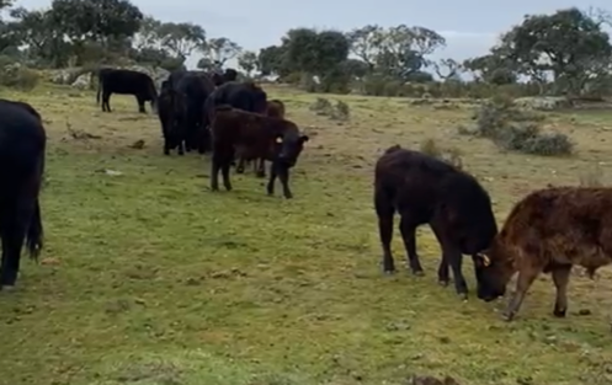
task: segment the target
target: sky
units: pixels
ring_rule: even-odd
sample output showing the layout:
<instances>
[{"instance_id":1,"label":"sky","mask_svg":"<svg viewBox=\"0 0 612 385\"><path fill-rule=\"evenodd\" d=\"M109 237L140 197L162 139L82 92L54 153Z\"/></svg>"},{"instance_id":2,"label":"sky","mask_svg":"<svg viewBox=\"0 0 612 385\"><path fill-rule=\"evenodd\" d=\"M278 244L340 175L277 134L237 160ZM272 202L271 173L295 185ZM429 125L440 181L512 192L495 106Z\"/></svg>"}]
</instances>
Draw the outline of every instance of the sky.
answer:
<instances>
[{"instance_id":1,"label":"sky","mask_svg":"<svg viewBox=\"0 0 612 385\"><path fill-rule=\"evenodd\" d=\"M410 26L420 26L435 30L447 39L447 47L434 53L431 58L436 59L451 57L458 61L485 54L496 41L500 33L521 22L525 14L551 13L558 9L579 6L582 10L591 7L612 10L611 0L591 0L587 3L564 0L514 0L510 1L460 0L428 0L424 1L402 0L348 1L334 0L202 0L131 0L144 13L163 21L198 23L205 29L209 38L225 36L236 42L245 49L257 51L263 47L279 43L281 38L288 29L299 27L336 29L346 31L369 24L376 24L387 27L403 24ZM51 0L18 0L17 5L32 8L48 7ZM188 59L188 66L192 68L200 57L195 56ZM348 9L346 4L353 4Z\"/></svg>"}]
</instances>

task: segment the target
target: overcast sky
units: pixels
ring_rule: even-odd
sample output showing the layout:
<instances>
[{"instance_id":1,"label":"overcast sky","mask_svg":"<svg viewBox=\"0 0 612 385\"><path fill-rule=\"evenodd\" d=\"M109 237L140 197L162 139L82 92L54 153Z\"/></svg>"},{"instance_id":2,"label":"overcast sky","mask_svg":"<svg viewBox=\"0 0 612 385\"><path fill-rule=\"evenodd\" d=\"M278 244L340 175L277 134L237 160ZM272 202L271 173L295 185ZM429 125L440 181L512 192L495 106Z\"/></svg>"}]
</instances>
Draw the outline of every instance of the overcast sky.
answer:
<instances>
[{"instance_id":1,"label":"overcast sky","mask_svg":"<svg viewBox=\"0 0 612 385\"><path fill-rule=\"evenodd\" d=\"M494 44L499 34L515 24L520 23L524 14L551 13L558 9L577 5L584 9L590 7L612 9L612 0L592 0L583 3L566 0L513 0L509 1L459 0L427 0L423 1L401 0L347 1L337 0L203 0L131 0L144 13L163 21L200 23L205 29L208 37L226 36L246 49L255 50L279 42L282 35L290 28L301 27L331 28L345 31L368 24L387 26L402 24L423 26L434 30L446 37L448 47L435 53L435 58L451 57L460 60L483 54ZM48 7L51 0L18 0L17 4L30 8ZM190 58L188 62L192 66L199 58ZM349 8L341 4L352 4Z\"/></svg>"}]
</instances>

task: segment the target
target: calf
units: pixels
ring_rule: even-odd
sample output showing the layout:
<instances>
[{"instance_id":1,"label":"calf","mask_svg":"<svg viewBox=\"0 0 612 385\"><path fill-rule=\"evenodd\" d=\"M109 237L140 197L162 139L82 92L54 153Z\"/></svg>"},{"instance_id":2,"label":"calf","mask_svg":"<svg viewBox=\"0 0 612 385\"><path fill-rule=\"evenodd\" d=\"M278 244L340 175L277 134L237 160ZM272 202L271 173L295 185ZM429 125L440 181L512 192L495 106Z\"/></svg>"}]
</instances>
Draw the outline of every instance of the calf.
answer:
<instances>
[{"instance_id":1,"label":"calf","mask_svg":"<svg viewBox=\"0 0 612 385\"><path fill-rule=\"evenodd\" d=\"M215 109L214 117L211 127L213 153L212 157L211 190L218 191L218 172L222 171L224 186L229 192L232 188L229 178L229 171L237 149L242 157L253 159L261 158L271 161L270 172L270 177L267 187L268 195L274 195L274 180L278 177L282 183L284 196L288 199L293 197L288 185L289 175L289 169L295 165L304 145L310 138L306 135L301 134L298 128L294 123L284 119L268 117L261 114L251 113L226 106L219 106Z\"/></svg>"},{"instance_id":2,"label":"calf","mask_svg":"<svg viewBox=\"0 0 612 385\"><path fill-rule=\"evenodd\" d=\"M16 282L20 266L20 255L24 240L31 258L36 259L42 247L43 229L39 199L45 160L46 134L39 113L30 104L0 99L0 236L2 243L2 257L0 267L0 289L13 287Z\"/></svg>"},{"instance_id":3,"label":"calf","mask_svg":"<svg viewBox=\"0 0 612 385\"><path fill-rule=\"evenodd\" d=\"M154 83L150 76L144 73L130 70L122 69L103 68L98 71L98 80L99 80L96 99L98 104L100 101L100 93L102 93L102 111L111 112L109 101L112 93L121 94L130 94L135 96L137 100L139 108L139 112L146 113L144 105L145 101L150 101L152 109L155 109L157 101L157 94Z\"/></svg>"},{"instance_id":4,"label":"calf","mask_svg":"<svg viewBox=\"0 0 612 385\"><path fill-rule=\"evenodd\" d=\"M474 177L445 162L420 152L403 149L398 145L388 148L375 165L374 196L375 209L378 217L379 234L383 251L383 268L387 274L395 271L391 248L394 215L396 211L400 214L400 229L407 253L409 266L415 275L422 275L423 271L416 250L416 229L419 225L428 223L435 234L442 249L442 258L438 271L438 277L441 284L447 286L449 281L449 264L452 269L457 293L466 300L468 291L467 285L461 271L462 254L475 255L489 246L497 231L497 227L492 210L489 195Z\"/></svg>"},{"instance_id":5,"label":"calf","mask_svg":"<svg viewBox=\"0 0 612 385\"><path fill-rule=\"evenodd\" d=\"M164 154L169 155L171 149L178 148L178 155L184 155L184 146L186 139L184 130L186 113L185 108L186 104L185 99L183 94L173 89L167 80L162 83L162 89L158 99L158 114L162 128L162 132L164 139Z\"/></svg>"},{"instance_id":6,"label":"calf","mask_svg":"<svg viewBox=\"0 0 612 385\"><path fill-rule=\"evenodd\" d=\"M279 118L284 118L285 114L285 107L283 102L277 99L267 101L267 105L266 112L267 116ZM257 177L264 178L265 176L265 161L262 157L258 159L255 159L254 165ZM237 173L243 173L246 165L252 161L252 159L247 159L241 156L237 165L236 170Z\"/></svg>"},{"instance_id":7,"label":"calf","mask_svg":"<svg viewBox=\"0 0 612 385\"><path fill-rule=\"evenodd\" d=\"M551 273L556 287L555 316L565 317L567 309L567 287L572 265L582 265L592 277L597 268L612 263L612 188L558 187L551 187L530 193L515 205L508 217L501 231L495 238L491 246L480 255L476 270L478 281L478 297L486 301L490 301L505 294L505 288L513 274L519 272L516 289L504 313L505 320L511 321L519 309L528 289L540 273Z\"/></svg>"}]
</instances>

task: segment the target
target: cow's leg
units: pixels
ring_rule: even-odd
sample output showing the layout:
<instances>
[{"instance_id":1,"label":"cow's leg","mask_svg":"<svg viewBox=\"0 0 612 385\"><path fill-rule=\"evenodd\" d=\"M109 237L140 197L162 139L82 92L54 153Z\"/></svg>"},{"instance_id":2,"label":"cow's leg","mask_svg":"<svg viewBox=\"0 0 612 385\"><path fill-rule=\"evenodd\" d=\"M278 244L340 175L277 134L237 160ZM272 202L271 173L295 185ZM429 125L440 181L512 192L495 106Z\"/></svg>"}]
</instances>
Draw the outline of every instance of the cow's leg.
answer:
<instances>
[{"instance_id":1,"label":"cow's leg","mask_svg":"<svg viewBox=\"0 0 612 385\"><path fill-rule=\"evenodd\" d=\"M439 284L446 287L449 283L450 281L449 270L449 266L448 262L445 257L444 254L442 254L438 270L438 280Z\"/></svg>"},{"instance_id":2,"label":"cow's leg","mask_svg":"<svg viewBox=\"0 0 612 385\"><path fill-rule=\"evenodd\" d=\"M136 97L138 105L139 112L142 113L146 113L145 104L145 100L142 96L138 95Z\"/></svg>"},{"instance_id":3,"label":"cow's leg","mask_svg":"<svg viewBox=\"0 0 612 385\"><path fill-rule=\"evenodd\" d=\"M468 296L468 290L466 281L462 273L462 261L463 257L460 250L456 245L451 236L445 231L446 227L444 224L438 225L435 220L432 223L431 227L442 249L444 263L448 263L453 273L456 292L462 299L466 300Z\"/></svg>"},{"instance_id":4,"label":"cow's leg","mask_svg":"<svg viewBox=\"0 0 612 385\"><path fill-rule=\"evenodd\" d=\"M11 287L15 285L20 267L20 259L22 246L35 209L34 202L22 196L16 206L7 208L4 214L3 222L0 226L2 229L2 257L0 279L0 287Z\"/></svg>"},{"instance_id":5,"label":"cow's leg","mask_svg":"<svg viewBox=\"0 0 612 385\"><path fill-rule=\"evenodd\" d=\"M270 167L269 174L270 172L269 180L267 186L267 193L269 196L273 196L274 194L275 187L275 183L277 176L276 164L273 160L273 162L271 162Z\"/></svg>"},{"instance_id":6,"label":"cow's leg","mask_svg":"<svg viewBox=\"0 0 612 385\"><path fill-rule=\"evenodd\" d=\"M218 180L218 174L221 168L222 161L222 157L220 153L221 151L213 147L213 152L211 162L210 187L212 191L219 191Z\"/></svg>"},{"instance_id":7,"label":"cow's leg","mask_svg":"<svg viewBox=\"0 0 612 385\"><path fill-rule=\"evenodd\" d=\"M556 298L554 310L553 314L557 317L562 318L566 316L567 306L567 288L570 274L572 267L571 265L564 265L555 267L552 273L553 280L556 287Z\"/></svg>"},{"instance_id":8,"label":"cow's leg","mask_svg":"<svg viewBox=\"0 0 612 385\"><path fill-rule=\"evenodd\" d=\"M111 112L110 103L110 99L111 93L105 90L103 90L102 95L102 111L105 112Z\"/></svg>"},{"instance_id":9,"label":"cow's leg","mask_svg":"<svg viewBox=\"0 0 612 385\"><path fill-rule=\"evenodd\" d=\"M185 153L184 148L184 141L183 139L179 137L177 141L177 145L178 151L179 156L184 156Z\"/></svg>"},{"instance_id":10,"label":"cow's leg","mask_svg":"<svg viewBox=\"0 0 612 385\"><path fill-rule=\"evenodd\" d=\"M245 170L245 158L242 156L240 156L236 168L236 173L241 174L243 174Z\"/></svg>"},{"instance_id":11,"label":"cow's leg","mask_svg":"<svg viewBox=\"0 0 612 385\"><path fill-rule=\"evenodd\" d=\"M528 290L539 274L540 270L530 266L522 266L517 280L516 288L506 309L503 314L504 319L507 321L511 321L519 310L521 305ZM523 260L527 260L528 256Z\"/></svg>"},{"instance_id":12,"label":"cow's leg","mask_svg":"<svg viewBox=\"0 0 612 385\"><path fill-rule=\"evenodd\" d=\"M422 276L424 274L423 269L420 263L418 255L416 249L416 225L412 222L408 216L402 215L400 222L400 230L404 243L407 254L407 261L409 266L411 270L414 275Z\"/></svg>"},{"instance_id":13,"label":"cow's leg","mask_svg":"<svg viewBox=\"0 0 612 385\"><path fill-rule=\"evenodd\" d=\"M230 173L231 163L234 157L233 147L232 149L228 149L223 158L223 162L221 166L221 171L222 173L224 186L227 191L231 191L232 187L229 175Z\"/></svg>"},{"instance_id":14,"label":"cow's leg","mask_svg":"<svg viewBox=\"0 0 612 385\"><path fill-rule=\"evenodd\" d=\"M256 163L257 168L256 175L259 178L264 178L266 177L265 166L265 159L260 157Z\"/></svg>"},{"instance_id":15,"label":"cow's leg","mask_svg":"<svg viewBox=\"0 0 612 385\"><path fill-rule=\"evenodd\" d=\"M378 219L379 235L380 240L383 252L383 258L382 260L384 273L389 274L395 272L395 267L391 249L391 245L393 233L393 217L395 213L395 209L384 192L377 189L375 192L375 208Z\"/></svg>"}]
</instances>

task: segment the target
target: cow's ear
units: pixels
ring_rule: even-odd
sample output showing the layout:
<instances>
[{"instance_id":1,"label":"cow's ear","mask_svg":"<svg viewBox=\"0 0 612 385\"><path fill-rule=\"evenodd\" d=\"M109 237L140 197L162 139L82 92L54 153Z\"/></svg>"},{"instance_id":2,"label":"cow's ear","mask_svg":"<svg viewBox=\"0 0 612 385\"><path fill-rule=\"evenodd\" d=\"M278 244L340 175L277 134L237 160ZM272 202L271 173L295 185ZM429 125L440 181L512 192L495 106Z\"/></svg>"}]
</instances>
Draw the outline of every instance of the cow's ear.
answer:
<instances>
[{"instance_id":1,"label":"cow's ear","mask_svg":"<svg viewBox=\"0 0 612 385\"><path fill-rule=\"evenodd\" d=\"M300 141L303 143L308 142L309 140L309 136L307 135L303 135L300 137Z\"/></svg>"}]
</instances>

